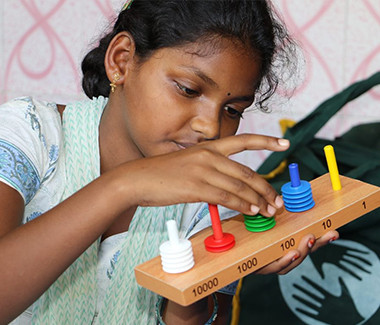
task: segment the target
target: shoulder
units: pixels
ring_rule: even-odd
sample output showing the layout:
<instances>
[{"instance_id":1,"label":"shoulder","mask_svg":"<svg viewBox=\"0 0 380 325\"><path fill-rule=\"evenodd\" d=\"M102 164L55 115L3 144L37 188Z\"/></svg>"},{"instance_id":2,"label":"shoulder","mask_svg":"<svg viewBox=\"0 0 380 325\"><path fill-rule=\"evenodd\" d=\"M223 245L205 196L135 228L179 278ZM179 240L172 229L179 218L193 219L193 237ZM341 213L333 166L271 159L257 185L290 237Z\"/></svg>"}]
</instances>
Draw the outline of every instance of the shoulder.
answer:
<instances>
[{"instance_id":1,"label":"shoulder","mask_svg":"<svg viewBox=\"0 0 380 325\"><path fill-rule=\"evenodd\" d=\"M51 124L52 123L60 123L60 116L56 104L54 103L44 101L40 101L31 97L19 97L2 104L0 107L1 125L4 126L3 121L11 121L29 123L33 129L39 126L35 123L41 123L42 122Z\"/></svg>"},{"instance_id":2,"label":"shoulder","mask_svg":"<svg viewBox=\"0 0 380 325\"><path fill-rule=\"evenodd\" d=\"M55 104L36 100L30 97L20 97L0 105L0 159L3 163L0 166L0 178L18 190L22 193L26 202L30 200L41 183L45 179L50 175L58 159L60 148L62 147L61 124L59 113Z\"/></svg>"},{"instance_id":3,"label":"shoulder","mask_svg":"<svg viewBox=\"0 0 380 325\"><path fill-rule=\"evenodd\" d=\"M72 102L67 104L62 111L63 121L72 120L78 122L78 120L83 120L84 122L90 119L93 120L99 120L108 102L108 98L101 96L97 97L90 99L86 98L86 99L79 101ZM87 123L83 124L86 125Z\"/></svg>"},{"instance_id":4,"label":"shoulder","mask_svg":"<svg viewBox=\"0 0 380 325\"><path fill-rule=\"evenodd\" d=\"M57 110L57 106L55 103L46 101L42 101L37 99L30 96L24 96L22 97L18 97L10 100L0 105L0 110L8 109L15 110L26 110L24 109L31 110L43 110L49 108L49 110L54 109L52 110Z\"/></svg>"},{"instance_id":5,"label":"shoulder","mask_svg":"<svg viewBox=\"0 0 380 325\"><path fill-rule=\"evenodd\" d=\"M0 140L7 142L25 153L32 161L36 161L42 157L41 151L49 151L60 145L62 141L62 135L61 119L56 104L35 99L31 97L20 97L0 105Z\"/></svg>"}]
</instances>

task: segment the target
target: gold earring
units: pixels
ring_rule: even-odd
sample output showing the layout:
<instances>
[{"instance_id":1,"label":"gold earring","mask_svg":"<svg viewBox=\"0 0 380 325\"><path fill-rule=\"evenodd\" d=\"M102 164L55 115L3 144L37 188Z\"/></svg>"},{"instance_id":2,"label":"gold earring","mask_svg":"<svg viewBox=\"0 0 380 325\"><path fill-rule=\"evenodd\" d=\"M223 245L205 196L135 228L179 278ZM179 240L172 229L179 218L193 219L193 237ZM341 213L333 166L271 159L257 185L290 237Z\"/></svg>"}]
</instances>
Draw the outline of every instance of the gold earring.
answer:
<instances>
[{"instance_id":1,"label":"gold earring","mask_svg":"<svg viewBox=\"0 0 380 325\"><path fill-rule=\"evenodd\" d=\"M115 73L114 74L113 79L111 83L110 82L111 91L113 94L117 86L116 83L120 78L120 74L117 72Z\"/></svg>"}]
</instances>

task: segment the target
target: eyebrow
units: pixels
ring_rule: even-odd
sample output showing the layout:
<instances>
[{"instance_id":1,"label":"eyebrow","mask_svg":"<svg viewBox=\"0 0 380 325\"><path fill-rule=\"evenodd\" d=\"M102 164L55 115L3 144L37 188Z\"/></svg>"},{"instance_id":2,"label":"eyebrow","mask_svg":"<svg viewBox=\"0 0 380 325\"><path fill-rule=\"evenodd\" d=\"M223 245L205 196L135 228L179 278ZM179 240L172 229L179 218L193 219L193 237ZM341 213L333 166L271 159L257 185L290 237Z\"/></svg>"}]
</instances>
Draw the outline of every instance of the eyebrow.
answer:
<instances>
[{"instance_id":1,"label":"eyebrow","mask_svg":"<svg viewBox=\"0 0 380 325\"><path fill-rule=\"evenodd\" d=\"M243 96L235 97L231 100L235 101L248 102L252 102L253 104L254 99L254 95L250 96Z\"/></svg>"},{"instance_id":2,"label":"eyebrow","mask_svg":"<svg viewBox=\"0 0 380 325\"><path fill-rule=\"evenodd\" d=\"M183 66L184 69L188 70L194 74L205 82L213 87L218 88L218 84L211 78L207 76L204 72L199 69L199 68L191 66Z\"/></svg>"},{"instance_id":3,"label":"eyebrow","mask_svg":"<svg viewBox=\"0 0 380 325\"><path fill-rule=\"evenodd\" d=\"M218 84L211 78L204 73L203 71L196 67L190 66L191 67L186 66L183 66L183 68L190 71L196 75L198 77L211 86L217 88L219 88ZM251 102L255 101L254 100L254 95L251 95L247 96L241 96L233 98L234 101Z\"/></svg>"}]
</instances>

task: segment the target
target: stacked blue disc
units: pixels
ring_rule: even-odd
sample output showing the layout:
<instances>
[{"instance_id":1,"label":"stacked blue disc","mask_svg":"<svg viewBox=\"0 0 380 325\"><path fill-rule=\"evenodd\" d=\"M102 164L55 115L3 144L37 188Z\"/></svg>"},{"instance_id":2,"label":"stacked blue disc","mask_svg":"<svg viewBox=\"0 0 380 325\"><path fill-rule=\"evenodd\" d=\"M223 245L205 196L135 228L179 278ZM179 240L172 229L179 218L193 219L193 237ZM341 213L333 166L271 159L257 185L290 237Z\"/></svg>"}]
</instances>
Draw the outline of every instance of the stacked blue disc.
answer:
<instances>
[{"instance_id":1,"label":"stacked blue disc","mask_svg":"<svg viewBox=\"0 0 380 325\"><path fill-rule=\"evenodd\" d=\"M289 165L289 172L291 181L283 185L281 189L285 207L287 211L294 212L302 212L311 209L315 204L312 194L310 183L304 180L300 180L299 172L297 163L293 163Z\"/></svg>"}]
</instances>

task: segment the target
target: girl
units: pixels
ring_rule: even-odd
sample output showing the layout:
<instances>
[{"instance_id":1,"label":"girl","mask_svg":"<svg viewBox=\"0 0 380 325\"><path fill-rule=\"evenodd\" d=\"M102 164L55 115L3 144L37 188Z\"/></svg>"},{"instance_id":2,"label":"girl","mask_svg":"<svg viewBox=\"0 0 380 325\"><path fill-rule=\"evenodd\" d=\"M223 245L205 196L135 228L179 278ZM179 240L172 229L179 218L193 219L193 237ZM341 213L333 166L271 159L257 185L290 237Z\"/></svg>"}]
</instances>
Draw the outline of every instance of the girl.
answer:
<instances>
[{"instance_id":1,"label":"girl","mask_svg":"<svg viewBox=\"0 0 380 325\"><path fill-rule=\"evenodd\" d=\"M283 205L282 199L267 182L249 168L229 159L230 155L246 150L285 150L290 146L286 140L251 134L234 136L244 111L254 103L261 109L275 90L278 80L272 70L277 54L284 53L290 41L285 31L273 16L266 1L245 0L191 1L181 0L136 0L125 5L113 28L83 60L83 89L90 99L63 106L44 102L28 97L20 98L0 106L0 268L2 276L0 295L0 321L6 324L33 303L33 322L39 324L151 324L164 320L168 324L210 324L216 316L217 299L205 299L188 307L182 307L170 302L155 309L158 299L156 295L136 284L133 271L135 265L158 255L158 247L165 239L165 221L174 218L180 226L180 235L188 237L209 225L203 201L228 207L222 214L224 218L241 213L271 216ZM304 237L298 248L257 273L285 273L300 263L308 253L338 236L336 232L330 232L316 242L312 234ZM231 299L219 293L218 323L225 323Z\"/></svg>"}]
</instances>

